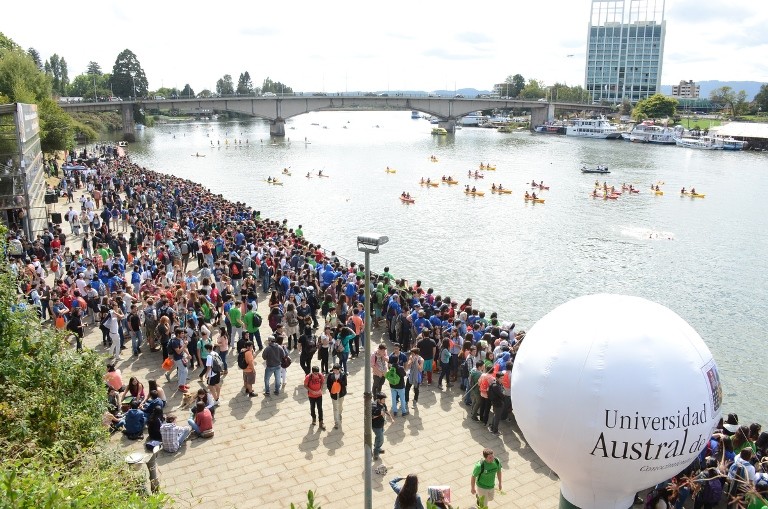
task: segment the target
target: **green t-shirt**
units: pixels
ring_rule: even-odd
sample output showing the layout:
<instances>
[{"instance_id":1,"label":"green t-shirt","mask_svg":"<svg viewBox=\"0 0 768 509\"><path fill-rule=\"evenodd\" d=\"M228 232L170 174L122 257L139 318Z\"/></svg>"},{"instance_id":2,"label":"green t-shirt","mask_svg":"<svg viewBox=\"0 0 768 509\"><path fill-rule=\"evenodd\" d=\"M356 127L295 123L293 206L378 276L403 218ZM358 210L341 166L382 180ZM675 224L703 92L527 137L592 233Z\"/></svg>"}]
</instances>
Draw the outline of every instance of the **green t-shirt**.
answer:
<instances>
[{"instance_id":1,"label":"green t-shirt","mask_svg":"<svg viewBox=\"0 0 768 509\"><path fill-rule=\"evenodd\" d=\"M494 489L496 476L501 469L500 463L497 457L491 464L484 460L480 461L476 463L472 473L472 476L476 478L476 485L481 488L486 489Z\"/></svg>"},{"instance_id":2,"label":"green t-shirt","mask_svg":"<svg viewBox=\"0 0 768 509\"><path fill-rule=\"evenodd\" d=\"M295 235L300 238L303 237L303 233L302 229L298 228L295 231Z\"/></svg>"},{"instance_id":3,"label":"green t-shirt","mask_svg":"<svg viewBox=\"0 0 768 509\"><path fill-rule=\"evenodd\" d=\"M245 315L243 319L247 332L252 333L257 332L259 328L256 326L255 313L254 311L248 311Z\"/></svg>"},{"instance_id":4,"label":"green t-shirt","mask_svg":"<svg viewBox=\"0 0 768 509\"><path fill-rule=\"evenodd\" d=\"M243 326L241 319L242 314L240 308L233 305L229 311L229 318L231 323L233 327L239 328Z\"/></svg>"}]
</instances>

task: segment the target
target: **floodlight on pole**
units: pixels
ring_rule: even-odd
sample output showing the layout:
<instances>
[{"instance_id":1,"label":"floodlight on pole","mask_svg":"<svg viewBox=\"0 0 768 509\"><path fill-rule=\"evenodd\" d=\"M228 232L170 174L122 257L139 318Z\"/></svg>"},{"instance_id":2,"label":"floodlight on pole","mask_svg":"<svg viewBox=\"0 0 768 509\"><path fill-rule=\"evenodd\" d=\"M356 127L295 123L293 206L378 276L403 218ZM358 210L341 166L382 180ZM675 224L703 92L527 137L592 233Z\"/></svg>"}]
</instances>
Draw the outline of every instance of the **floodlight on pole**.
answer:
<instances>
[{"instance_id":1,"label":"floodlight on pole","mask_svg":"<svg viewBox=\"0 0 768 509\"><path fill-rule=\"evenodd\" d=\"M389 237L371 233L366 233L357 237L357 249L365 254L365 286L364 290L365 310L365 327L364 332L365 336L364 349L364 371L365 375L364 384L364 509L372 509L372 504L372 414L371 410L372 398L372 376L370 360L371 352L371 315L372 309L370 305L371 299L370 266L370 254L375 254L379 252L379 247L389 241Z\"/></svg>"}]
</instances>

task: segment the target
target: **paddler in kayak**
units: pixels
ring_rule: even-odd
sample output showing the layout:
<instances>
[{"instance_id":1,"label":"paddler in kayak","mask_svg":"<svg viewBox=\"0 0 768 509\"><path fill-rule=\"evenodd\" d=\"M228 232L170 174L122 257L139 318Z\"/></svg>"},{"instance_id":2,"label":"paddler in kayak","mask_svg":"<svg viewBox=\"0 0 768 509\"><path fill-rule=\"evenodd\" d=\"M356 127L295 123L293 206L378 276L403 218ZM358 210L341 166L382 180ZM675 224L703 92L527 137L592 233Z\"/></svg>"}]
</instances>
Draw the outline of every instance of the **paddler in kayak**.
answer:
<instances>
[{"instance_id":1,"label":"paddler in kayak","mask_svg":"<svg viewBox=\"0 0 768 509\"><path fill-rule=\"evenodd\" d=\"M544 188L543 179L541 182L540 180L539 188L542 189Z\"/></svg>"},{"instance_id":2,"label":"paddler in kayak","mask_svg":"<svg viewBox=\"0 0 768 509\"><path fill-rule=\"evenodd\" d=\"M597 190L597 188L593 189L593 191L592 196L594 197L598 197Z\"/></svg>"},{"instance_id":3,"label":"paddler in kayak","mask_svg":"<svg viewBox=\"0 0 768 509\"><path fill-rule=\"evenodd\" d=\"M495 183L492 183L492 190L495 191L496 189Z\"/></svg>"},{"instance_id":4,"label":"paddler in kayak","mask_svg":"<svg viewBox=\"0 0 768 509\"><path fill-rule=\"evenodd\" d=\"M658 185L658 183L655 187L655 191L660 191L660 189Z\"/></svg>"},{"instance_id":5,"label":"paddler in kayak","mask_svg":"<svg viewBox=\"0 0 768 509\"><path fill-rule=\"evenodd\" d=\"M474 185L472 188L472 191L470 192L474 193L476 192L476 188Z\"/></svg>"},{"instance_id":6,"label":"paddler in kayak","mask_svg":"<svg viewBox=\"0 0 768 509\"><path fill-rule=\"evenodd\" d=\"M470 188L469 185L466 185L465 188L465 192L469 193L470 192Z\"/></svg>"},{"instance_id":7,"label":"paddler in kayak","mask_svg":"<svg viewBox=\"0 0 768 509\"><path fill-rule=\"evenodd\" d=\"M424 178L422 177L421 176L420 184L424 184L425 182Z\"/></svg>"},{"instance_id":8,"label":"paddler in kayak","mask_svg":"<svg viewBox=\"0 0 768 509\"><path fill-rule=\"evenodd\" d=\"M499 192L500 191L504 189L502 189L502 185L501 183L498 187Z\"/></svg>"},{"instance_id":9,"label":"paddler in kayak","mask_svg":"<svg viewBox=\"0 0 768 509\"><path fill-rule=\"evenodd\" d=\"M533 192L531 196L532 199L535 200L537 199L537 196L535 192Z\"/></svg>"},{"instance_id":10,"label":"paddler in kayak","mask_svg":"<svg viewBox=\"0 0 768 509\"><path fill-rule=\"evenodd\" d=\"M680 194L686 194L686 189L687 188L683 187L680 192L682 193Z\"/></svg>"},{"instance_id":11,"label":"paddler in kayak","mask_svg":"<svg viewBox=\"0 0 768 509\"><path fill-rule=\"evenodd\" d=\"M528 191L526 191L525 194L525 199L529 199L530 197L530 195Z\"/></svg>"},{"instance_id":12,"label":"paddler in kayak","mask_svg":"<svg viewBox=\"0 0 768 509\"><path fill-rule=\"evenodd\" d=\"M272 182L272 180L271 175L269 178L268 176L267 182Z\"/></svg>"},{"instance_id":13,"label":"paddler in kayak","mask_svg":"<svg viewBox=\"0 0 768 509\"><path fill-rule=\"evenodd\" d=\"M444 174L442 177L442 181L446 181L446 177Z\"/></svg>"},{"instance_id":14,"label":"paddler in kayak","mask_svg":"<svg viewBox=\"0 0 768 509\"><path fill-rule=\"evenodd\" d=\"M690 194L693 195L697 194L695 188L692 187L690 191Z\"/></svg>"}]
</instances>

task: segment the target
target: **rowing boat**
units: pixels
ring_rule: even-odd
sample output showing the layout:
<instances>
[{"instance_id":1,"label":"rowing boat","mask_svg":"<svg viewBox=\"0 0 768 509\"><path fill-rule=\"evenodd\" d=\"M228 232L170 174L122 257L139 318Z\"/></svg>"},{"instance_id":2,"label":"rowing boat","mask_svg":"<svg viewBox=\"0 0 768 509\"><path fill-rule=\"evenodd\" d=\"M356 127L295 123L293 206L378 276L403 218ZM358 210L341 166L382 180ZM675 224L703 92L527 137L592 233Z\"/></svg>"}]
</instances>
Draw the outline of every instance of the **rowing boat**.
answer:
<instances>
[{"instance_id":1,"label":"rowing boat","mask_svg":"<svg viewBox=\"0 0 768 509\"><path fill-rule=\"evenodd\" d=\"M464 193L468 195L477 196L484 196L485 193L481 191L469 191L465 190Z\"/></svg>"}]
</instances>

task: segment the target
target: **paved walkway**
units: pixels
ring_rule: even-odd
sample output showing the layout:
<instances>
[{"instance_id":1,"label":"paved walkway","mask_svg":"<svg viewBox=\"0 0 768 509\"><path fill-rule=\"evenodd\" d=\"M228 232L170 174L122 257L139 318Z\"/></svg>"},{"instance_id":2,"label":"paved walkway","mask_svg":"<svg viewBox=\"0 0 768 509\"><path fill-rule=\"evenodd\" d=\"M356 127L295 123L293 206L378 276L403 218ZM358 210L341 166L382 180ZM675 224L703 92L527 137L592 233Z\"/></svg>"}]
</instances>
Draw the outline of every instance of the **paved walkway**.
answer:
<instances>
[{"instance_id":1,"label":"paved walkway","mask_svg":"<svg viewBox=\"0 0 768 509\"><path fill-rule=\"evenodd\" d=\"M302 386L304 376L295 350L286 388L279 396L263 397L263 360L257 355L257 397L249 398L242 393L242 380L234 353L229 353L230 370L222 385L221 400L216 413L215 438L191 440L175 454L160 453L158 461L163 489L182 507L229 507L288 508L292 502L303 508L306 503L306 491L313 490L322 509L358 508L363 506L363 412L369 410L363 406L363 356L349 362L348 393L344 400L343 427L334 431L331 401L326 392L323 403L327 432L312 426L306 390ZM432 485L449 485L452 490L452 505L465 509L475 506L469 483L473 464L480 459L483 448L492 447L503 466L503 493L497 492L491 507L524 508L552 508L558 506L559 484L557 478L525 442L516 424L504 422L500 425L501 437L494 436L481 423L469 420L456 383L453 389L441 391L434 386L422 386L418 404L407 417L398 417L385 428L385 453L374 465L384 464L389 469L386 475L373 474L373 507L383 509L393 507L395 495L388 485L390 479L412 473L419 474L421 497L426 501L426 487ZM137 376L146 388L148 379L158 379L168 398L166 413L175 412L182 422L190 416L188 411L179 409L181 398L176 381L165 382L161 353L149 353L146 344L140 357L130 357L130 344L118 365L126 383L130 376ZM98 327L87 327L84 345L105 353ZM128 441L121 433L111 438L128 452L143 451L143 442ZM69 224L61 225L68 236L67 245L79 247L80 237L71 237ZM191 392L203 387L196 382L200 368L190 374ZM265 317L266 302L260 294L259 311ZM61 200L56 209L63 214L69 207ZM261 333L265 339L269 333L266 318ZM374 340L379 342L382 329L374 329Z\"/></svg>"}]
</instances>

